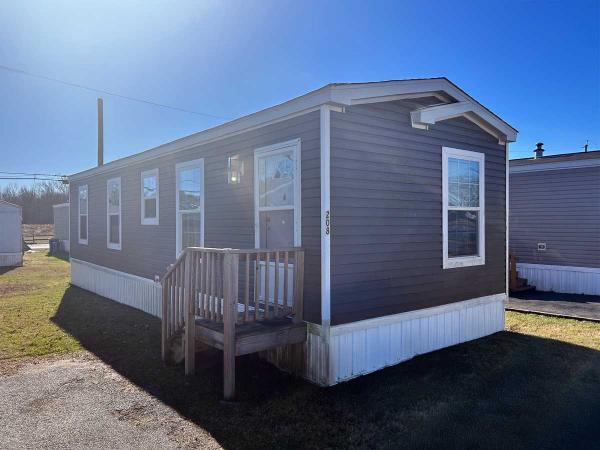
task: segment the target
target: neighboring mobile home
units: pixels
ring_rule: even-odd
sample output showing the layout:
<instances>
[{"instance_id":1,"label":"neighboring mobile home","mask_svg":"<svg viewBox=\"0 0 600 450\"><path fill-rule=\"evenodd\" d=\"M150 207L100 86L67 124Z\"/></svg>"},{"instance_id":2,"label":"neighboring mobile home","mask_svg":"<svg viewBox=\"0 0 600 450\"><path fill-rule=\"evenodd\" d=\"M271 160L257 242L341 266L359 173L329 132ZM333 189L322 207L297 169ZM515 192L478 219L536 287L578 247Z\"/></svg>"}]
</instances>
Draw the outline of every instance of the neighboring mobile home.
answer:
<instances>
[{"instance_id":1,"label":"neighboring mobile home","mask_svg":"<svg viewBox=\"0 0 600 450\"><path fill-rule=\"evenodd\" d=\"M533 158L510 160L510 250L518 259L517 267L520 274L539 290L567 293L600 295L600 151L593 151L543 156L543 144L539 142Z\"/></svg>"},{"instance_id":2,"label":"neighboring mobile home","mask_svg":"<svg viewBox=\"0 0 600 450\"><path fill-rule=\"evenodd\" d=\"M53 233L54 239L56 239L60 242L61 250L68 253L70 248L69 233L69 203L64 203L62 204L53 205L53 225L54 223Z\"/></svg>"},{"instance_id":3,"label":"neighboring mobile home","mask_svg":"<svg viewBox=\"0 0 600 450\"><path fill-rule=\"evenodd\" d=\"M194 319L199 326L186 328L186 372L193 372L193 343L199 340L225 350L225 373L231 375L235 355L266 349L264 338L253 341L241 331L252 320L294 315L296 328L280 331L270 343L281 347L263 354L280 367L295 371L319 385L331 385L434 350L503 330L506 295L507 225L507 145L516 139L516 130L445 78L352 84L332 84L279 105L70 177L70 196L77 201L71 209L71 245L72 283L164 318L163 334L173 340ZM213 249L185 251L186 246ZM156 282L177 259L161 283ZM165 355L173 341L163 342Z\"/></svg>"},{"instance_id":4,"label":"neighboring mobile home","mask_svg":"<svg viewBox=\"0 0 600 450\"><path fill-rule=\"evenodd\" d=\"M5 201L0 199L0 267L13 266L20 266L23 262L22 216L22 210L20 206Z\"/></svg>"}]
</instances>

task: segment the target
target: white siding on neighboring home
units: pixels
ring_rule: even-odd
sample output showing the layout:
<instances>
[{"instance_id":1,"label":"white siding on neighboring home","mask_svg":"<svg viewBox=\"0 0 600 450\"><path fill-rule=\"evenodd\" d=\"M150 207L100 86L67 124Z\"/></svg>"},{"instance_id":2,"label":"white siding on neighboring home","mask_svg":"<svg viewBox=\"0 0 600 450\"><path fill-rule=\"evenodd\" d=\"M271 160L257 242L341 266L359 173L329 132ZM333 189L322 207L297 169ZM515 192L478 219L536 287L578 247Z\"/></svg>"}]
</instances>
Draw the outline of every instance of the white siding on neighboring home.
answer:
<instances>
[{"instance_id":1,"label":"white siding on neighboring home","mask_svg":"<svg viewBox=\"0 0 600 450\"><path fill-rule=\"evenodd\" d=\"M69 252L69 221L70 223L69 214L69 203L65 203L63 204L53 205L54 234L54 238L60 240L65 251Z\"/></svg>"},{"instance_id":2,"label":"white siding on neighboring home","mask_svg":"<svg viewBox=\"0 0 600 450\"><path fill-rule=\"evenodd\" d=\"M21 209L19 206L0 200L0 266L14 266L22 264L22 224Z\"/></svg>"}]
</instances>

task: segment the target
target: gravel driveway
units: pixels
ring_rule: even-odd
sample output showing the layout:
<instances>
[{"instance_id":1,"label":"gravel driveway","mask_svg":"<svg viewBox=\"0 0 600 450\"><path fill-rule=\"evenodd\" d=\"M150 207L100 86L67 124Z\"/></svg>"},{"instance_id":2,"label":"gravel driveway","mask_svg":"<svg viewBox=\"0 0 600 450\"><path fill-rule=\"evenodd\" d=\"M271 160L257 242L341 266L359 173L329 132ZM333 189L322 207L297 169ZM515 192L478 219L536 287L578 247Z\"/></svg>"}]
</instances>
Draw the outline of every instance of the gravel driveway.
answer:
<instances>
[{"instance_id":1,"label":"gravel driveway","mask_svg":"<svg viewBox=\"0 0 600 450\"><path fill-rule=\"evenodd\" d=\"M0 362L0 448L6 449L23 448L127 448L164 449L187 448L220 448L219 444L204 430L181 417L173 410L134 385L92 355L86 353L75 356L44 358L22 363Z\"/></svg>"}]
</instances>

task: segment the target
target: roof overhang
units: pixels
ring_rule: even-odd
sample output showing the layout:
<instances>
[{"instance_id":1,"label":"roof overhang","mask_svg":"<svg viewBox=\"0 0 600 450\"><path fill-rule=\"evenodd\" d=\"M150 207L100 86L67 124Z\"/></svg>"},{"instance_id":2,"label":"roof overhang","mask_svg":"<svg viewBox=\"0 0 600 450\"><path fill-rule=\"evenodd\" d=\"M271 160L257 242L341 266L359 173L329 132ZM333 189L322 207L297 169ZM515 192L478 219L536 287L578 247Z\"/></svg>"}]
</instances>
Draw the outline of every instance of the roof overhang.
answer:
<instances>
[{"instance_id":1,"label":"roof overhang","mask_svg":"<svg viewBox=\"0 0 600 450\"><path fill-rule=\"evenodd\" d=\"M516 141L517 130L480 104L446 78L431 78L427 79L401 80L365 83L331 84L278 105L156 147L152 149L99 166L70 176L69 180L76 180L94 174L114 170L135 163L163 156L212 142L318 110L325 104L332 110L343 111L346 106L435 96L442 104L415 110L411 116L414 126L418 128L426 128L431 124L454 117L463 116L477 124L487 132L495 136L500 143Z\"/></svg>"}]
</instances>

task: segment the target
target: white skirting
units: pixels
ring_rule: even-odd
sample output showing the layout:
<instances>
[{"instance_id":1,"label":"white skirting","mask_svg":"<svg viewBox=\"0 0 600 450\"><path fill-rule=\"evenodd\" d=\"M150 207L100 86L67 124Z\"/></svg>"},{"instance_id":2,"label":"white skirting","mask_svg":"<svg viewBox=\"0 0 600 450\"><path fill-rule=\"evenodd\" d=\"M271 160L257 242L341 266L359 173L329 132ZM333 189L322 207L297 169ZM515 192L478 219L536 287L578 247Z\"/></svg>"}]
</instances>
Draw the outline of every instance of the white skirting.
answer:
<instances>
[{"instance_id":1,"label":"white skirting","mask_svg":"<svg viewBox=\"0 0 600 450\"><path fill-rule=\"evenodd\" d=\"M566 293L596 295L600 295L600 268L595 268L568 266L547 265L524 263L518 263L517 267L520 277L525 278L540 291L550 291L562 293Z\"/></svg>"},{"instance_id":2,"label":"white skirting","mask_svg":"<svg viewBox=\"0 0 600 450\"><path fill-rule=\"evenodd\" d=\"M295 361L297 355L284 348L264 353L265 358L282 369L294 372L313 382L322 386L330 386L398 363L410 359L415 356L475 339L504 330L504 307L506 293L493 295L435 307L330 327L330 336L321 336L321 326L309 324L307 341L304 345L303 362L300 368Z\"/></svg>"},{"instance_id":3,"label":"white skirting","mask_svg":"<svg viewBox=\"0 0 600 450\"><path fill-rule=\"evenodd\" d=\"M161 317L162 310L161 306L162 294L160 284L145 278L75 259L71 257L71 283L74 285L110 299L141 310L154 316Z\"/></svg>"},{"instance_id":4,"label":"white skirting","mask_svg":"<svg viewBox=\"0 0 600 450\"><path fill-rule=\"evenodd\" d=\"M0 253L0 267L22 266L23 262L23 254L19 252L20 253Z\"/></svg>"},{"instance_id":5,"label":"white skirting","mask_svg":"<svg viewBox=\"0 0 600 450\"><path fill-rule=\"evenodd\" d=\"M70 241L68 240L61 240L61 246L63 250L67 253L71 252L70 251Z\"/></svg>"}]
</instances>

